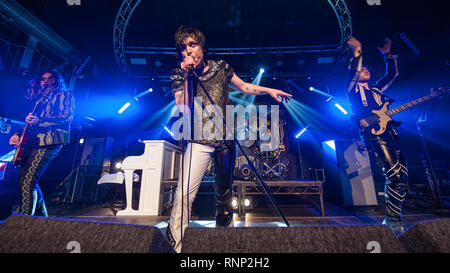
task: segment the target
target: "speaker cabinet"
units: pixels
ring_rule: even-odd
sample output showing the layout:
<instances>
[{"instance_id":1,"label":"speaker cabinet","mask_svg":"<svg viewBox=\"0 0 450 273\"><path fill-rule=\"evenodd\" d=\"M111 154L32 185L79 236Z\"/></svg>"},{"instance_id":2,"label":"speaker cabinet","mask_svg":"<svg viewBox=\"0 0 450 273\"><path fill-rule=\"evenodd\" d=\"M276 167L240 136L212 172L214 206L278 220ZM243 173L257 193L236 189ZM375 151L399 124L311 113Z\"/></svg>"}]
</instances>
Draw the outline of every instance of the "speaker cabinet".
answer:
<instances>
[{"instance_id":1,"label":"speaker cabinet","mask_svg":"<svg viewBox=\"0 0 450 273\"><path fill-rule=\"evenodd\" d=\"M389 228L383 225L361 225L359 226L326 226L304 227L293 227L285 228L281 227L229 228L187 228L185 234L183 242L182 253L368 253L372 252L383 253L401 253L406 251Z\"/></svg>"},{"instance_id":2,"label":"speaker cabinet","mask_svg":"<svg viewBox=\"0 0 450 273\"><path fill-rule=\"evenodd\" d=\"M89 221L83 221L16 215L8 218L4 223L0 224L0 253L114 253L173 253L174 251L172 247L159 229L151 226L143 226L123 224L100 223Z\"/></svg>"},{"instance_id":3,"label":"speaker cabinet","mask_svg":"<svg viewBox=\"0 0 450 273\"><path fill-rule=\"evenodd\" d=\"M326 181L324 187L327 200L342 206L359 206L378 205L373 177L371 169L371 165L368 151L363 145L361 141L355 140L331 140L322 143L324 156L324 162L326 177Z\"/></svg>"},{"instance_id":4,"label":"speaker cabinet","mask_svg":"<svg viewBox=\"0 0 450 273\"><path fill-rule=\"evenodd\" d=\"M417 223L400 236L399 239L403 244L408 251L412 253L450 253L450 219L441 219L430 221L425 221Z\"/></svg>"}]
</instances>

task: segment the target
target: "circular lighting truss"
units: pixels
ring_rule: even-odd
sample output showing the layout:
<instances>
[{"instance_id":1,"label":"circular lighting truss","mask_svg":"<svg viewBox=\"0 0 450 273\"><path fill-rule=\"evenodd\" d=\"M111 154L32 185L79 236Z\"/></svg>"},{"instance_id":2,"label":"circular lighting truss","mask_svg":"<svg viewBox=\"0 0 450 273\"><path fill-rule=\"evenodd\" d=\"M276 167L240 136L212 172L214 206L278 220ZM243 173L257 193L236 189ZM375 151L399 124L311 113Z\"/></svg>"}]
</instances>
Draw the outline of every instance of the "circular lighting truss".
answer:
<instances>
[{"instance_id":1,"label":"circular lighting truss","mask_svg":"<svg viewBox=\"0 0 450 273\"><path fill-rule=\"evenodd\" d=\"M113 32L113 41L114 53L117 61L120 68L123 72L129 72L128 64L125 57L124 46L124 40L129 21L134 12L134 11L141 1L142 0L123 0L122 4L120 7L116 17Z\"/></svg>"},{"instance_id":2,"label":"circular lighting truss","mask_svg":"<svg viewBox=\"0 0 450 273\"><path fill-rule=\"evenodd\" d=\"M339 50L341 54L340 55L337 64L338 67L342 65L345 61L348 53L348 48L346 42L352 35L352 24L351 15L346 3L344 0L328 0L328 4L329 3L333 9L336 15L340 29L341 37L340 46Z\"/></svg>"},{"instance_id":3,"label":"circular lighting truss","mask_svg":"<svg viewBox=\"0 0 450 273\"><path fill-rule=\"evenodd\" d=\"M126 53L149 54L174 54L173 49L164 47L131 47L125 48L124 44L124 40L129 21L136 7L140 4L141 0L123 0L122 4L117 14L114 27L113 35L114 53L119 66L122 71L128 73L130 72L128 64L125 57ZM346 42L352 35L352 24L351 15L345 0L327 0L336 15L340 29L341 37L340 44L336 45L321 45L317 46L313 49L309 46L286 47L272 48L258 48L261 53L273 54L286 53L311 52L325 52L336 51L341 52L337 64L338 68L345 60L348 53ZM250 50L254 53L254 48L250 49L236 48L218 49L210 48L210 54L243 54L243 52Z\"/></svg>"}]
</instances>

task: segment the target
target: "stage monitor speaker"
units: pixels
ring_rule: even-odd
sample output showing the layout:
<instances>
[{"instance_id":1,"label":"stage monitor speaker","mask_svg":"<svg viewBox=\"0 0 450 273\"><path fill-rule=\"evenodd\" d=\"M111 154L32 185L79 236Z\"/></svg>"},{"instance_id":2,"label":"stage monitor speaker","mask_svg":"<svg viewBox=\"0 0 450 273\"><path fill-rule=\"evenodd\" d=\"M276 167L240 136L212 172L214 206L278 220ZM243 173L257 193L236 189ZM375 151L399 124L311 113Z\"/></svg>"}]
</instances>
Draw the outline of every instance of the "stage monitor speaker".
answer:
<instances>
[{"instance_id":1,"label":"stage monitor speaker","mask_svg":"<svg viewBox=\"0 0 450 273\"><path fill-rule=\"evenodd\" d=\"M326 175L326 182L324 183L325 195L328 200L342 206L357 206L378 205L369 155L367 150L363 145L361 141L348 139L342 140L331 140L322 143L324 158L324 163Z\"/></svg>"},{"instance_id":2,"label":"stage monitor speaker","mask_svg":"<svg viewBox=\"0 0 450 273\"><path fill-rule=\"evenodd\" d=\"M400 235L399 239L407 250L412 253L450 253L450 219L441 219L429 221L425 221L417 223L405 232Z\"/></svg>"},{"instance_id":3,"label":"stage monitor speaker","mask_svg":"<svg viewBox=\"0 0 450 273\"><path fill-rule=\"evenodd\" d=\"M151 226L143 226L123 224L101 223L96 222L49 218L18 215L12 215L4 223L0 224L0 253L117 253L173 253L174 251L172 247L159 229Z\"/></svg>"},{"instance_id":4,"label":"stage monitor speaker","mask_svg":"<svg viewBox=\"0 0 450 273\"><path fill-rule=\"evenodd\" d=\"M229 228L187 228L185 234L183 242L182 253L369 253L373 252L382 253L405 253L404 249L393 233L387 226L381 225L360 225L358 226L326 226L304 227L261 227Z\"/></svg>"}]
</instances>

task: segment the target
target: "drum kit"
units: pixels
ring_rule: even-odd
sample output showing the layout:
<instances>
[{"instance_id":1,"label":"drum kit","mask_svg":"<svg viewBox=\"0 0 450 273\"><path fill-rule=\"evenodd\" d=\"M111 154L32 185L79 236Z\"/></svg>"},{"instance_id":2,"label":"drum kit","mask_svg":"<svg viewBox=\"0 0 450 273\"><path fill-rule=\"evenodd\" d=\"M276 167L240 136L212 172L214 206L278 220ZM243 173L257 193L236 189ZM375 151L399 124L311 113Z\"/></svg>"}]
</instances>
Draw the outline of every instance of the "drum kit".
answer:
<instances>
[{"instance_id":1,"label":"drum kit","mask_svg":"<svg viewBox=\"0 0 450 273\"><path fill-rule=\"evenodd\" d=\"M274 143L260 139L255 131L251 132L256 126L252 128L248 124L248 120L242 125L236 128L236 132L237 140L241 145L244 151L262 177L269 180L284 180L288 178L289 174L288 169L289 161L281 156L280 144L274 147ZM251 181L256 180L256 175L252 172L247 160L243 154L239 149L236 149L236 157L233 175L234 179L237 180ZM205 173L205 177L208 179L213 179L214 173L214 165L212 159ZM263 151L260 146L265 146ZM280 131L283 130L281 126Z\"/></svg>"},{"instance_id":2,"label":"drum kit","mask_svg":"<svg viewBox=\"0 0 450 273\"><path fill-rule=\"evenodd\" d=\"M246 154L263 178L273 180L282 180L288 178L288 160L280 157L281 152L278 144L276 147L271 147L271 143L267 142L267 143L258 138L255 140L250 140L244 137L244 133L248 135L249 128L247 124L237 128L237 134L238 140ZM246 158L238 148L236 157L234 175L234 179L249 181L257 179L251 170ZM265 144L264 146L269 149L260 150L261 144Z\"/></svg>"}]
</instances>

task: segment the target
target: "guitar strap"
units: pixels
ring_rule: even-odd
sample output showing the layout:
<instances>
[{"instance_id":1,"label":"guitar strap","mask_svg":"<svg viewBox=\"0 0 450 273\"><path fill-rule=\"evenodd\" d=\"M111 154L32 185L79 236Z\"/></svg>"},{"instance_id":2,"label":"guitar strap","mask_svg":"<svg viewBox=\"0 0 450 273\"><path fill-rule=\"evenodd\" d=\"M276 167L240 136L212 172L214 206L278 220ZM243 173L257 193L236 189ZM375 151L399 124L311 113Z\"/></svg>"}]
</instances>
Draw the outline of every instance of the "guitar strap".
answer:
<instances>
[{"instance_id":1,"label":"guitar strap","mask_svg":"<svg viewBox=\"0 0 450 273\"><path fill-rule=\"evenodd\" d=\"M384 98L389 101L395 101L395 100L387 95L386 95L375 88L372 88L371 91L379 95L383 98Z\"/></svg>"},{"instance_id":2,"label":"guitar strap","mask_svg":"<svg viewBox=\"0 0 450 273\"><path fill-rule=\"evenodd\" d=\"M381 105L382 103L381 98L385 99L389 101L395 101L395 100L379 91L379 90L375 88L372 88L368 91L370 91L380 96L381 97L374 97L378 104ZM360 93L362 103L366 108L368 105L365 90L363 86L359 85L358 84L358 88Z\"/></svg>"},{"instance_id":3,"label":"guitar strap","mask_svg":"<svg viewBox=\"0 0 450 273\"><path fill-rule=\"evenodd\" d=\"M365 93L364 87L360 85L358 85L358 87L360 94L362 103L364 107L367 107L368 105Z\"/></svg>"}]
</instances>

